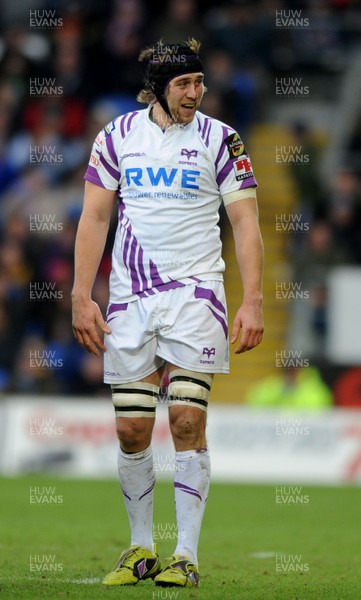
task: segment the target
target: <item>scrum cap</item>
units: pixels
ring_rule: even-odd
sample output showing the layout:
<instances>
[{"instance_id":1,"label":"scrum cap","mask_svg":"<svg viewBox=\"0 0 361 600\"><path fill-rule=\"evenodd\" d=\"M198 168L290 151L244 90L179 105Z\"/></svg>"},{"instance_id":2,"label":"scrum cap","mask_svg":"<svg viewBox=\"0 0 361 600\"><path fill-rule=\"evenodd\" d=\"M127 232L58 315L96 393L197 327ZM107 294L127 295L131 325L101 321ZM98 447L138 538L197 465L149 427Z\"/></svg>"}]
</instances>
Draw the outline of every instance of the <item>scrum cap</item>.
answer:
<instances>
[{"instance_id":1,"label":"scrum cap","mask_svg":"<svg viewBox=\"0 0 361 600\"><path fill-rule=\"evenodd\" d=\"M168 115L172 117L167 103L165 97L166 89L170 81L174 78L184 74L198 73L199 72L203 73L203 65L198 54L191 49L188 45L178 44L168 44L158 43L155 50L149 60L147 66L145 78L145 84L147 88L152 90L162 107Z\"/></svg>"}]
</instances>

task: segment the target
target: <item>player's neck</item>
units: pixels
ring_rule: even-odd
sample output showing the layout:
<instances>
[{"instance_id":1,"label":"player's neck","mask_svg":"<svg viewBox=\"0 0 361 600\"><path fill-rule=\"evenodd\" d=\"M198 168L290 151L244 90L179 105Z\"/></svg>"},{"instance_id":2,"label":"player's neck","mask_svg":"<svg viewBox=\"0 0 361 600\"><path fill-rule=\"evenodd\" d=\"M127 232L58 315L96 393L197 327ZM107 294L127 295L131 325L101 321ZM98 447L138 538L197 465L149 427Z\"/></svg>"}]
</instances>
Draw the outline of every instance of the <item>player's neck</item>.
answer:
<instances>
[{"instance_id":1,"label":"player's neck","mask_svg":"<svg viewBox=\"0 0 361 600\"><path fill-rule=\"evenodd\" d=\"M150 109L149 115L150 119L164 131L174 124L174 121L166 113L160 105L161 104L157 103Z\"/></svg>"}]
</instances>

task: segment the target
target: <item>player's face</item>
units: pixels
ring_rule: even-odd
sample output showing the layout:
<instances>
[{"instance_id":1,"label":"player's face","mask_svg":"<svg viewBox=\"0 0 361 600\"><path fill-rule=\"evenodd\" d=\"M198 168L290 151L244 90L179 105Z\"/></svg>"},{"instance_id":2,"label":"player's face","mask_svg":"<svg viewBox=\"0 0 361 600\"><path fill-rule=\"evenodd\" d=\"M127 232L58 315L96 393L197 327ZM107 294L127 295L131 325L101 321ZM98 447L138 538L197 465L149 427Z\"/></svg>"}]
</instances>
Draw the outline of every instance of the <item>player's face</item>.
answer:
<instances>
[{"instance_id":1,"label":"player's face","mask_svg":"<svg viewBox=\"0 0 361 600\"><path fill-rule=\"evenodd\" d=\"M176 77L170 81L166 97L169 109L176 122L185 124L191 122L201 102L204 91L204 77L202 73L196 73L194 74L187 74Z\"/></svg>"}]
</instances>

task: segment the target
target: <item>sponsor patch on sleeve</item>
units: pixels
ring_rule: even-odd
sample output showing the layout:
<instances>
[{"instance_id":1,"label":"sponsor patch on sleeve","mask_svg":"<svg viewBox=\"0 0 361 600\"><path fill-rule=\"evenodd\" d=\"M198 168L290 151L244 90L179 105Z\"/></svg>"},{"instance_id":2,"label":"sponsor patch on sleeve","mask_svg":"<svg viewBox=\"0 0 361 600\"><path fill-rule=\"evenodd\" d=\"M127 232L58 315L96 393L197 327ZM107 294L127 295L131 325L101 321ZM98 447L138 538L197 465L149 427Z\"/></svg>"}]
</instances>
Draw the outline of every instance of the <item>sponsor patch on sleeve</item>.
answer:
<instances>
[{"instance_id":1,"label":"sponsor patch on sleeve","mask_svg":"<svg viewBox=\"0 0 361 600\"><path fill-rule=\"evenodd\" d=\"M110 135L111 133L115 128L115 123L113 119L108 125L104 127L104 130L106 135Z\"/></svg>"},{"instance_id":2,"label":"sponsor patch on sleeve","mask_svg":"<svg viewBox=\"0 0 361 600\"><path fill-rule=\"evenodd\" d=\"M253 176L253 172L251 163L249 157L246 155L242 155L240 159L234 162L233 165L237 181L243 180Z\"/></svg>"},{"instance_id":3,"label":"sponsor patch on sleeve","mask_svg":"<svg viewBox=\"0 0 361 600\"><path fill-rule=\"evenodd\" d=\"M225 138L225 143L227 147L229 154L231 160L240 156L246 152L244 144L240 137L239 133L234 133Z\"/></svg>"}]
</instances>

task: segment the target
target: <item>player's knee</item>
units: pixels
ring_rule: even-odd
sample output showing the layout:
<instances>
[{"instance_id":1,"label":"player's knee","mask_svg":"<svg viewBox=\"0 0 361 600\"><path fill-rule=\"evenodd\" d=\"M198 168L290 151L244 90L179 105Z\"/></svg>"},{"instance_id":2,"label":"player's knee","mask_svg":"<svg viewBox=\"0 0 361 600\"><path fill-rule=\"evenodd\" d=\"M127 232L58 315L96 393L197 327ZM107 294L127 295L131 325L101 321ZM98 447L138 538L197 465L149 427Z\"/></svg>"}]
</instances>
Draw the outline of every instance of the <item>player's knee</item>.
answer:
<instances>
[{"instance_id":1,"label":"player's knee","mask_svg":"<svg viewBox=\"0 0 361 600\"><path fill-rule=\"evenodd\" d=\"M189 408L180 406L176 406L170 409L170 425L172 436L175 442L186 442L190 447L198 445L199 440L201 440L205 433L205 412L195 408Z\"/></svg>"},{"instance_id":2,"label":"player's knee","mask_svg":"<svg viewBox=\"0 0 361 600\"><path fill-rule=\"evenodd\" d=\"M153 423L150 423L149 420L141 419L117 418L116 423L116 429L121 448L126 452L136 452L148 446L149 446L151 437Z\"/></svg>"}]
</instances>

